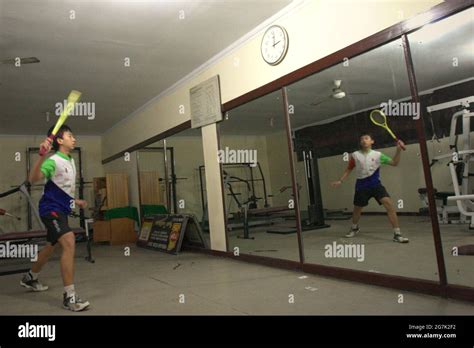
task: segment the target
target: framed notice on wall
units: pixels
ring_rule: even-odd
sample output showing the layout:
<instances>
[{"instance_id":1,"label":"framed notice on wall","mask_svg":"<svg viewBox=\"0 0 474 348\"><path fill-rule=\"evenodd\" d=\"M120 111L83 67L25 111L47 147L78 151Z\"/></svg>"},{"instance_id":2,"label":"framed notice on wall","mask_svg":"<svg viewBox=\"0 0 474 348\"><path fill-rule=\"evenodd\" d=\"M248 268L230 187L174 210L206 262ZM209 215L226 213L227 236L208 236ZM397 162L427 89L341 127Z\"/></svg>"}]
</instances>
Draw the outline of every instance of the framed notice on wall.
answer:
<instances>
[{"instance_id":1,"label":"framed notice on wall","mask_svg":"<svg viewBox=\"0 0 474 348\"><path fill-rule=\"evenodd\" d=\"M159 214L148 216L144 219L137 242L137 246L162 251L167 253L176 254L180 251L182 247L189 246L207 248L207 243L194 216L189 214Z\"/></svg>"},{"instance_id":2,"label":"framed notice on wall","mask_svg":"<svg viewBox=\"0 0 474 348\"><path fill-rule=\"evenodd\" d=\"M220 93L220 87L219 76L217 75L197 85L190 89L191 120L192 129L215 123L222 120L221 100Z\"/></svg>"}]
</instances>

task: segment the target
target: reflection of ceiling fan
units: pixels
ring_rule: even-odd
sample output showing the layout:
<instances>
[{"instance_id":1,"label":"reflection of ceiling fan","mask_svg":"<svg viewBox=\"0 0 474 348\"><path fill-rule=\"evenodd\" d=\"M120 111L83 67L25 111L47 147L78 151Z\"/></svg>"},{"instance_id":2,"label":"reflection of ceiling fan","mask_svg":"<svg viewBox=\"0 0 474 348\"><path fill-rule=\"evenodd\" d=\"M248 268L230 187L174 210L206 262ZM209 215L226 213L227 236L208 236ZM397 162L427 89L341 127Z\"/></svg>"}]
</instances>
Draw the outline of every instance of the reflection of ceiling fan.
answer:
<instances>
[{"instance_id":1,"label":"reflection of ceiling fan","mask_svg":"<svg viewBox=\"0 0 474 348\"><path fill-rule=\"evenodd\" d=\"M0 61L0 64L9 64L14 65L19 61L21 65L25 64L38 63L41 61L39 59L35 57L22 58L16 57L18 58L13 58Z\"/></svg>"},{"instance_id":2,"label":"reflection of ceiling fan","mask_svg":"<svg viewBox=\"0 0 474 348\"><path fill-rule=\"evenodd\" d=\"M312 103L309 105L316 106L322 103L331 99L342 99L346 97L346 95L365 95L370 94L366 92L354 93L347 93L341 89L342 80L334 80L334 87L332 90L332 94L331 94L322 100L319 101L315 103Z\"/></svg>"}]
</instances>

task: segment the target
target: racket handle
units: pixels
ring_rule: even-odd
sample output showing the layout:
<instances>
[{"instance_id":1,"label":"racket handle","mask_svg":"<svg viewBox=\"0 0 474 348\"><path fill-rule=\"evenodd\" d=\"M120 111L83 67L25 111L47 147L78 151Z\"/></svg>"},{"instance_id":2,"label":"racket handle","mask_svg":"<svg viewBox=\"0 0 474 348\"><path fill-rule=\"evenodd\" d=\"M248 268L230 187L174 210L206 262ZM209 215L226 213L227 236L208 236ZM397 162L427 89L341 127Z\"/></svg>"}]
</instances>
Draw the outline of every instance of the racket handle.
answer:
<instances>
[{"instance_id":1,"label":"racket handle","mask_svg":"<svg viewBox=\"0 0 474 348\"><path fill-rule=\"evenodd\" d=\"M48 140L50 144L52 144L56 136L52 134L48 136L47 140ZM44 148L40 148L39 155L39 156L43 157L47 152Z\"/></svg>"},{"instance_id":2,"label":"racket handle","mask_svg":"<svg viewBox=\"0 0 474 348\"><path fill-rule=\"evenodd\" d=\"M396 141L398 145L400 145L401 148L404 152L406 149L406 147L405 146L400 144L401 139L398 139L397 137L397 141Z\"/></svg>"}]
</instances>

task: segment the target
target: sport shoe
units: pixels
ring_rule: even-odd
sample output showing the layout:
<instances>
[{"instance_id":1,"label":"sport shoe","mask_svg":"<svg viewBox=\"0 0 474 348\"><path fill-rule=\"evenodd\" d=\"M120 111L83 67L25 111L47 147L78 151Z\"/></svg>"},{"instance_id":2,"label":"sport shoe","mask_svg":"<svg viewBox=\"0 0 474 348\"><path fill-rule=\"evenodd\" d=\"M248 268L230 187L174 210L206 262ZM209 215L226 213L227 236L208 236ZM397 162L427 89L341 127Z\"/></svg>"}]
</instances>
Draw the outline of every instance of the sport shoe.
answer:
<instances>
[{"instance_id":1,"label":"sport shoe","mask_svg":"<svg viewBox=\"0 0 474 348\"><path fill-rule=\"evenodd\" d=\"M48 286L41 284L38 279L32 279L30 275L27 273L20 282L20 285L24 287L32 290L36 292L39 292L48 290Z\"/></svg>"},{"instance_id":2,"label":"sport shoe","mask_svg":"<svg viewBox=\"0 0 474 348\"><path fill-rule=\"evenodd\" d=\"M394 234L393 240L394 242L403 243L407 243L409 242L408 238L403 237L401 234Z\"/></svg>"},{"instance_id":3,"label":"sport shoe","mask_svg":"<svg viewBox=\"0 0 474 348\"><path fill-rule=\"evenodd\" d=\"M344 236L347 238L351 238L353 237L360 232L360 230L358 226L356 229L353 229L352 226L349 233Z\"/></svg>"},{"instance_id":4,"label":"sport shoe","mask_svg":"<svg viewBox=\"0 0 474 348\"><path fill-rule=\"evenodd\" d=\"M88 308L90 304L88 301L84 301L79 298L77 294L69 297L68 298L65 292L63 295L63 308L66 309L76 312L84 310Z\"/></svg>"}]
</instances>

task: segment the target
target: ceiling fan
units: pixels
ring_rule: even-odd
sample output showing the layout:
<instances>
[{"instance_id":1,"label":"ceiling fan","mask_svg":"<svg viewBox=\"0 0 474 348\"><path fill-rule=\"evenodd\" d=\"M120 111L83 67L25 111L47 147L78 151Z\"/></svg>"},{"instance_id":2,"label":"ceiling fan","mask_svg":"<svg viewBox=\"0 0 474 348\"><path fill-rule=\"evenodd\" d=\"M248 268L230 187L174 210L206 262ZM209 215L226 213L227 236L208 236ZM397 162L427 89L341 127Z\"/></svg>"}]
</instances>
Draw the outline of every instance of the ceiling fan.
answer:
<instances>
[{"instance_id":1,"label":"ceiling fan","mask_svg":"<svg viewBox=\"0 0 474 348\"><path fill-rule=\"evenodd\" d=\"M37 57L33 57L21 58L18 57L16 58L7 59L0 61L0 64L4 64L9 65L7 64L14 65L15 65L19 59L21 65L26 64L39 63L40 61Z\"/></svg>"},{"instance_id":2,"label":"ceiling fan","mask_svg":"<svg viewBox=\"0 0 474 348\"><path fill-rule=\"evenodd\" d=\"M332 94L331 94L322 100L319 101L315 103L312 103L309 105L316 106L331 99L342 99L344 98L348 95L365 95L370 94L366 92L352 93L346 93L346 92L342 90L341 86L342 84L342 80L334 80L334 86L332 89Z\"/></svg>"}]
</instances>

